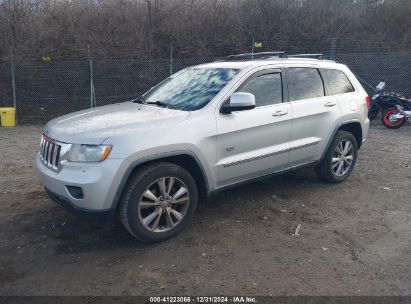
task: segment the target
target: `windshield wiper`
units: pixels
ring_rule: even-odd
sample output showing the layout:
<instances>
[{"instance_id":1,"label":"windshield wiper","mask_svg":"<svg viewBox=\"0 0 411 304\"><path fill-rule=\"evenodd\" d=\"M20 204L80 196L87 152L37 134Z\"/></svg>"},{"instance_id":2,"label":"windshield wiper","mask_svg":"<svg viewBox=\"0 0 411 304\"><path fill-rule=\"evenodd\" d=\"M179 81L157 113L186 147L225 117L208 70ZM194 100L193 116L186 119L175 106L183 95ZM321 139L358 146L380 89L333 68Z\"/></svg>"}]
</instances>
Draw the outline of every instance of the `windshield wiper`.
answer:
<instances>
[{"instance_id":1,"label":"windshield wiper","mask_svg":"<svg viewBox=\"0 0 411 304\"><path fill-rule=\"evenodd\" d=\"M131 99L130 102L138 103L142 104L146 104L146 103L143 97L141 96L138 97L134 99Z\"/></svg>"},{"instance_id":2,"label":"windshield wiper","mask_svg":"<svg viewBox=\"0 0 411 304\"><path fill-rule=\"evenodd\" d=\"M165 107L170 109L174 109L176 108L172 105L168 103L158 100L159 101L152 102L148 102L145 104L153 104L158 106Z\"/></svg>"}]
</instances>

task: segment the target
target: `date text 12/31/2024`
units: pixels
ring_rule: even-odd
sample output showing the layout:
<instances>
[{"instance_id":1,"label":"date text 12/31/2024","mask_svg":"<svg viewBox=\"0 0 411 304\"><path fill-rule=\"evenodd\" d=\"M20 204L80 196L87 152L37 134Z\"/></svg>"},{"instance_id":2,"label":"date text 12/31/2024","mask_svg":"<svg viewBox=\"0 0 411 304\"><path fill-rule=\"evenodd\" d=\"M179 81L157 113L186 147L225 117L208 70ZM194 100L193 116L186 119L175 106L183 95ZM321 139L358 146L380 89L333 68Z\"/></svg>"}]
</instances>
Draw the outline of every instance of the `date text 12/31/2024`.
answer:
<instances>
[{"instance_id":1,"label":"date text 12/31/2024","mask_svg":"<svg viewBox=\"0 0 411 304\"><path fill-rule=\"evenodd\" d=\"M170 296L161 296L163 297L157 296L159 297L150 297L150 303L255 303L257 302L255 297L241 296L234 296L230 297L224 296L195 296L197 297L183 296L176 297Z\"/></svg>"}]
</instances>

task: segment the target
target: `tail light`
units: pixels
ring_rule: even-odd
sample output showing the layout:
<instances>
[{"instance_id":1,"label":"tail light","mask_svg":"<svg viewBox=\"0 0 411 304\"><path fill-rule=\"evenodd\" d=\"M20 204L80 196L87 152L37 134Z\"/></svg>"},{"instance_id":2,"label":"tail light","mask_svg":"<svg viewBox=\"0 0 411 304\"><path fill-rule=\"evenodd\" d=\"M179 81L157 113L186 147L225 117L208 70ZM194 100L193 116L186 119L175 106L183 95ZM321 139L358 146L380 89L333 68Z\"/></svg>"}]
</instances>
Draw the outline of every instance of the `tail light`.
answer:
<instances>
[{"instance_id":1,"label":"tail light","mask_svg":"<svg viewBox=\"0 0 411 304\"><path fill-rule=\"evenodd\" d=\"M367 95L365 99L366 103L368 108L370 108L371 100L370 96Z\"/></svg>"}]
</instances>

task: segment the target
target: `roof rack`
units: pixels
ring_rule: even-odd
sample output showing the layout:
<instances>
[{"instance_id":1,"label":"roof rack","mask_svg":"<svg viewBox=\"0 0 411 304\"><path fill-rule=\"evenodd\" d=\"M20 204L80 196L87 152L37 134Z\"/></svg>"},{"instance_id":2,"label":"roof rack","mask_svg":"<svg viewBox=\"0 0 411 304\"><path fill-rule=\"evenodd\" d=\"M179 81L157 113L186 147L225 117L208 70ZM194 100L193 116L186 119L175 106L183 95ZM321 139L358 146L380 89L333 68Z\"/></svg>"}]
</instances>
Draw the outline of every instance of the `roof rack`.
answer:
<instances>
[{"instance_id":1,"label":"roof rack","mask_svg":"<svg viewBox=\"0 0 411 304\"><path fill-rule=\"evenodd\" d=\"M297 54L289 55L286 57L291 58L307 58L318 59L322 59L323 55L324 54L318 53L316 54Z\"/></svg>"},{"instance_id":2,"label":"roof rack","mask_svg":"<svg viewBox=\"0 0 411 304\"><path fill-rule=\"evenodd\" d=\"M217 61L238 60L248 60L257 59L268 60L278 58L297 58L316 59L320 60L323 59L323 54L319 53L307 54L296 54L288 55L287 52L283 51L278 51L274 52L262 52L252 53L236 54L227 56Z\"/></svg>"},{"instance_id":3,"label":"roof rack","mask_svg":"<svg viewBox=\"0 0 411 304\"><path fill-rule=\"evenodd\" d=\"M250 58L251 59L269 59L273 57L283 58L287 57L287 53L283 51L280 51L276 52L266 52L248 53L232 55L225 57L226 60L241 60Z\"/></svg>"}]
</instances>

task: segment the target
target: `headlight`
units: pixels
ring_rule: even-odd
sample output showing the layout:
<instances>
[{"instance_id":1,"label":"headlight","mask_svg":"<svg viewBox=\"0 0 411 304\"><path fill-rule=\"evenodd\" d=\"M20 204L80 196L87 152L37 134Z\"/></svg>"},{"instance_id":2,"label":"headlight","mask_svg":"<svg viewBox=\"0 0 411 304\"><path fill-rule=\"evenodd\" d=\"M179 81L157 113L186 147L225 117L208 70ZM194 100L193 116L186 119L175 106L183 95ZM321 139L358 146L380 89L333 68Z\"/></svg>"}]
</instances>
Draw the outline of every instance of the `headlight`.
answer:
<instances>
[{"instance_id":1,"label":"headlight","mask_svg":"<svg viewBox=\"0 0 411 304\"><path fill-rule=\"evenodd\" d=\"M112 148L112 145L92 145L76 144L72 144L70 149L67 155L67 161L72 162L97 162L104 161L108 156Z\"/></svg>"}]
</instances>

